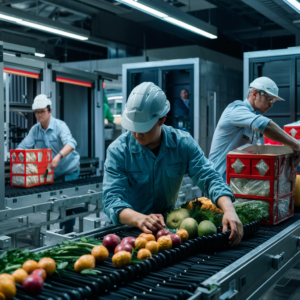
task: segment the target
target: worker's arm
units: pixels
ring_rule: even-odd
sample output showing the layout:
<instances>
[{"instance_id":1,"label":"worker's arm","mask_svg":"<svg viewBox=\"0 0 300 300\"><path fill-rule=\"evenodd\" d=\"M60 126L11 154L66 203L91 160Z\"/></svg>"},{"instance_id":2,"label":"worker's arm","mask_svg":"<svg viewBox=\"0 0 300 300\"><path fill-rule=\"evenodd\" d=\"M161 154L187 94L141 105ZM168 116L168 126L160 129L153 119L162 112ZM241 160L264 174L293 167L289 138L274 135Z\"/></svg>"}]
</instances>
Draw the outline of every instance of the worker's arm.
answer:
<instances>
[{"instance_id":1,"label":"worker's arm","mask_svg":"<svg viewBox=\"0 0 300 300\"><path fill-rule=\"evenodd\" d=\"M275 122L271 121L268 125L263 132L263 135L272 140L283 144L290 147L291 148L297 153L297 157L294 162L295 167L299 164L300 160L300 144L296 139L289 135L276 124Z\"/></svg>"},{"instance_id":2,"label":"worker's arm","mask_svg":"<svg viewBox=\"0 0 300 300\"><path fill-rule=\"evenodd\" d=\"M124 167L125 156L116 148L108 148L104 169L103 188L103 198L102 200L104 213L112 220L114 224L123 224L137 227L147 233L152 233L152 231L156 231L164 228L165 226L162 216L157 214L145 215L134 211L132 206L128 202L127 196L129 187L128 179Z\"/></svg>"},{"instance_id":3,"label":"worker's arm","mask_svg":"<svg viewBox=\"0 0 300 300\"><path fill-rule=\"evenodd\" d=\"M188 174L192 180L201 190L215 205L220 207L224 211L223 222L223 233L230 227L232 231L229 239L230 245L235 245L239 243L243 235L243 227L238 217L232 204L235 199L233 194L228 185L224 181L218 172L214 168L212 163L205 157L203 152L197 143L191 137L186 140L186 149L188 157Z\"/></svg>"},{"instance_id":4,"label":"worker's arm","mask_svg":"<svg viewBox=\"0 0 300 300\"><path fill-rule=\"evenodd\" d=\"M60 153L65 157L69 154L75 149L71 147L71 146L67 144L67 145L64 146L63 149L61 149ZM55 169L59 163L62 158L60 154L58 153L53 159L51 163L51 169Z\"/></svg>"},{"instance_id":5,"label":"worker's arm","mask_svg":"<svg viewBox=\"0 0 300 300\"><path fill-rule=\"evenodd\" d=\"M59 125L58 131L58 135L61 141L64 146L60 151L64 158L68 155L76 148L77 144L76 140L73 138L69 128L64 122L60 122ZM51 168L54 169L56 168L62 158L60 154L58 153L53 159L51 164Z\"/></svg>"},{"instance_id":6,"label":"worker's arm","mask_svg":"<svg viewBox=\"0 0 300 300\"><path fill-rule=\"evenodd\" d=\"M18 144L17 150L21 150L32 149L35 145L36 133L37 135L36 130L35 126L31 128L28 134L22 141L19 145Z\"/></svg>"},{"instance_id":7,"label":"worker's arm","mask_svg":"<svg viewBox=\"0 0 300 300\"><path fill-rule=\"evenodd\" d=\"M111 112L108 104L104 103L104 119L107 119L109 123L112 123L114 120L114 118Z\"/></svg>"}]
</instances>

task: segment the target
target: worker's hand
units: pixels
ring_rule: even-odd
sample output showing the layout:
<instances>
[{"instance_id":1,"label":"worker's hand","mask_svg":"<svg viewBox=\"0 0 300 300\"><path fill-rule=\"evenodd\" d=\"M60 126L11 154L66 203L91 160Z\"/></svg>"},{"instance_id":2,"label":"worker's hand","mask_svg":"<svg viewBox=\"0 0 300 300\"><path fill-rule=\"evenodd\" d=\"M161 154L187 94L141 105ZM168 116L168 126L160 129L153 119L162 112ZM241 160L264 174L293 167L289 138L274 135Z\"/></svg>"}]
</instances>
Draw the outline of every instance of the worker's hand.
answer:
<instances>
[{"instance_id":1,"label":"worker's hand","mask_svg":"<svg viewBox=\"0 0 300 300\"><path fill-rule=\"evenodd\" d=\"M151 214L149 215L141 215L137 221L138 227L144 232L148 234L155 233L160 230L164 229L166 225L165 224L163 216L159 214Z\"/></svg>"},{"instance_id":2,"label":"worker's hand","mask_svg":"<svg viewBox=\"0 0 300 300\"><path fill-rule=\"evenodd\" d=\"M223 232L226 232L229 228L231 229L231 233L229 239L229 243L232 247L233 246L237 245L241 240L243 236L243 226L236 213L234 209L233 210L229 210L225 212L224 213L222 224L223 226Z\"/></svg>"},{"instance_id":3,"label":"worker's hand","mask_svg":"<svg viewBox=\"0 0 300 300\"><path fill-rule=\"evenodd\" d=\"M56 155L53 159L51 163L51 169L55 169L59 163L61 158L62 157L58 154L59 155Z\"/></svg>"}]
</instances>

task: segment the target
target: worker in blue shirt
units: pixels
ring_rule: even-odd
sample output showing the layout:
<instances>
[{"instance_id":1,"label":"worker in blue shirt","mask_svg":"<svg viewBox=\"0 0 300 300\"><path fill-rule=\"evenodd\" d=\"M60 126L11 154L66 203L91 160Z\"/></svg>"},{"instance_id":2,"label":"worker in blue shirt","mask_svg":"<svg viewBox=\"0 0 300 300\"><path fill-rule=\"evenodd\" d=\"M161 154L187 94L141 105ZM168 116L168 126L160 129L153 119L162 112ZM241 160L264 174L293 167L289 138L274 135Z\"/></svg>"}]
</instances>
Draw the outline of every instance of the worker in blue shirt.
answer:
<instances>
[{"instance_id":1,"label":"worker in blue shirt","mask_svg":"<svg viewBox=\"0 0 300 300\"><path fill-rule=\"evenodd\" d=\"M77 144L70 131L66 123L51 116L51 107L52 103L50 99L48 99L46 95L41 94L34 98L34 102L32 108L38 121L30 130L28 134L19 145L17 149L42 149L47 148L52 150L52 156L51 169L54 169L54 179L62 178L68 181L78 179L80 170L79 165L80 156L75 150Z\"/></svg>"},{"instance_id":2,"label":"worker in blue shirt","mask_svg":"<svg viewBox=\"0 0 300 300\"><path fill-rule=\"evenodd\" d=\"M278 87L274 81L266 77L261 77L256 79L250 84L247 97L244 101L237 100L227 106L221 116L214 134L210 151L209 160L213 163L215 168L226 181L226 157L227 153L235 149L242 147L247 144L256 145L260 139L260 136L263 135L272 140L283 144L292 148L297 154L297 158L294 163L296 166L299 162L300 154L300 145L298 141L286 133L274 122L270 119L263 116L274 104L277 100L284 101L278 94Z\"/></svg>"},{"instance_id":3,"label":"worker in blue shirt","mask_svg":"<svg viewBox=\"0 0 300 300\"><path fill-rule=\"evenodd\" d=\"M162 215L168 207L175 206L184 175L187 173L196 185L218 206L224 211L223 224L223 231L231 227L230 244L235 245L241 240L243 233L243 227L232 205L234 197L229 187L214 169L211 162L206 159L201 149L190 134L164 125L168 113L170 109L170 104L162 90L151 82L144 82L135 88L131 93L122 116L122 126L128 131L122 135L110 145L107 151L107 158L105 162L103 186L103 210L115 225L121 223L137 227L146 233L156 232L166 226Z\"/></svg>"},{"instance_id":4,"label":"worker in blue shirt","mask_svg":"<svg viewBox=\"0 0 300 300\"><path fill-rule=\"evenodd\" d=\"M51 107L52 103L50 99L48 99L46 95L41 94L36 96L33 103L32 108L38 121L30 130L28 134L19 145L17 149L35 149L52 148L52 156L51 169L54 169L54 180L62 179L65 181L71 181L79 178L80 168L79 164L80 156L75 150L77 144L70 131L66 123L51 116ZM64 228L66 234L72 232L75 224L75 219L74 219L60 223L60 228ZM71 210L67 210L67 215L87 211L87 209L79 207Z\"/></svg>"}]
</instances>

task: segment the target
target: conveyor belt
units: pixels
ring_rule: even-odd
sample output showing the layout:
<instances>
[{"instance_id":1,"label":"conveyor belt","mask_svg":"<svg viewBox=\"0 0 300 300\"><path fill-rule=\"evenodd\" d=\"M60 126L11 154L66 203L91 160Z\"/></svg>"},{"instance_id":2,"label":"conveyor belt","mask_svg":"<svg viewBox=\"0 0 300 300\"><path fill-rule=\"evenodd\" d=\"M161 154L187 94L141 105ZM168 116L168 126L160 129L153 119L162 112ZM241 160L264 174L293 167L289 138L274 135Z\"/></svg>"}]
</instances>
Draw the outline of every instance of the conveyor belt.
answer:
<instances>
[{"instance_id":1,"label":"conveyor belt","mask_svg":"<svg viewBox=\"0 0 300 300\"><path fill-rule=\"evenodd\" d=\"M7 198L11 198L29 195L42 193L45 192L58 190L76 187L78 186L82 186L91 184L102 183L104 177L100 176L96 176L98 177L91 177L65 182L59 182L47 185L43 185L38 187L26 188L11 187L9 184L6 184L5 189L5 197Z\"/></svg>"}]
</instances>

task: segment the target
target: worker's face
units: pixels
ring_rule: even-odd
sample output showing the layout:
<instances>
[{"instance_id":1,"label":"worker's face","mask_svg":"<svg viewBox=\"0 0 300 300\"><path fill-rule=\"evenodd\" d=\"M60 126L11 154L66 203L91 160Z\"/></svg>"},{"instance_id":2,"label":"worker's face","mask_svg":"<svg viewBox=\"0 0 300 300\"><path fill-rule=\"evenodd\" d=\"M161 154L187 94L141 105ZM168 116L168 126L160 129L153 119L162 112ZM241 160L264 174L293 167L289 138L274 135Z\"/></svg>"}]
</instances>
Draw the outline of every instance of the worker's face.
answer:
<instances>
[{"instance_id":1,"label":"worker's face","mask_svg":"<svg viewBox=\"0 0 300 300\"><path fill-rule=\"evenodd\" d=\"M35 115L37 119L40 123L43 123L49 120L51 115L51 111L52 110L48 111L48 108L44 108L42 109L38 109L34 111Z\"/></svg>"},{"instance_id":2,"label":"worker's face","mask_svg":"<svg viewBox=\"0 0 300 300\"><path fill-rule=\"evenodd\" d=\"M139 144L143 146L148 146L155 143L160 139L161 133L161 127L164 123L166 119L166 115L165 117L158 121L153 128L149 131L145 133L143 133L131 132L134 137Z\"/></svg>"},{"instance_id":3,"label":"worker's face","mask_svg":"<svg viewBox=\"0 0 300 300\"><path fill-rule=\"evenodd\" d=\"M276 98L267 94L268 93L262 92L258 92L257 90L253 90L252 95L252 96L254 100L256 110L257 110L263 114L267 112L270 108L272 108L274 103L276 102Z\"/></svg>"},{"instance_id":4,"label":"worker's face","mask_svg":"<svg viewBox=\"0 0 300 300\"><path fill-rule=\"evenodd\" d=\"M189 95L187 90L182 90L180 94L180 96L181 98L186 100L189 99Z\"/></svg>"}]
</instances>

